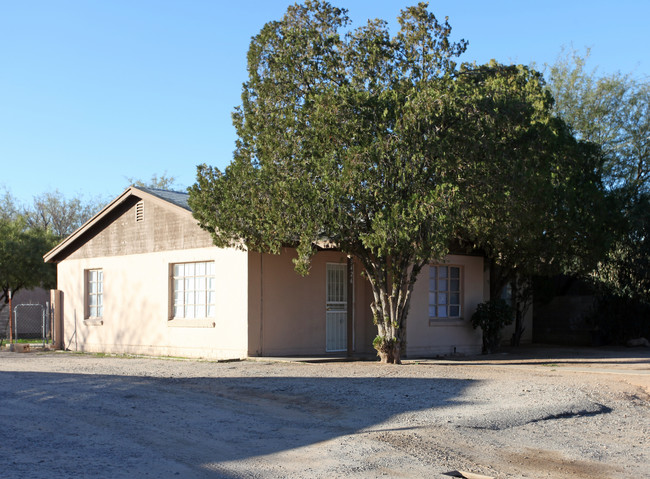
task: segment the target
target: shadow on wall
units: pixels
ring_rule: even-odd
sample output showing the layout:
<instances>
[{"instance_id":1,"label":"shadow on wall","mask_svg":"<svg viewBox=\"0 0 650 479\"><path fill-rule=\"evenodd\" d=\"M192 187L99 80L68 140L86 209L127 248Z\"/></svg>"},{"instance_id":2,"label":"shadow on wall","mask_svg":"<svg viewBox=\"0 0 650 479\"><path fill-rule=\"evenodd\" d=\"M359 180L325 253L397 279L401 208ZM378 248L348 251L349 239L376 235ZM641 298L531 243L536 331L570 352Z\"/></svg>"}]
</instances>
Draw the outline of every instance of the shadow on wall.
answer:
<instances>
[{"instance_id":1,"label":"shadow on wall","mask_svg":"<svg viewBox=\"0 0 650 479\"><path fill-rule=\"evenodd\" d=\"M160 378L106 375L21 373L0 373L0 381L6 388L0 403L4 410L12 410L11 423L21 425L20 441L7 441L0 450L0 463L15 465L14 472L26 471L33 474L75 476L83 462L83 473L88 476L133 477L155 465L157 471L166 470L169 477L241 477L232 461L244 460L307 446L372 428L398 414L457 404L464 390L476 381L450 379L255 377L215 378ZM0 429L7 431L9 416L0 416ZM27 455L21 453L28 443L31 452ZM42 458L37 464L29 458Z\"/></svg>"}]
</instances>

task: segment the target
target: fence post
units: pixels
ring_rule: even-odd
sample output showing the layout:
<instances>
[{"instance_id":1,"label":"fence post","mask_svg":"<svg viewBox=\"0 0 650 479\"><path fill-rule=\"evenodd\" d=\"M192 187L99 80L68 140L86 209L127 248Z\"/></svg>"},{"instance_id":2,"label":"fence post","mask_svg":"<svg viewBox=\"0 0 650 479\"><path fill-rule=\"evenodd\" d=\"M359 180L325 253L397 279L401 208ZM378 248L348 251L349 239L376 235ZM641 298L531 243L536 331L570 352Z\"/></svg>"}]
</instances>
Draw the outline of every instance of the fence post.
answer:
<instances>
[{"instance_id":1,"label":"fence post","mask_svg":"<svg viewBox=\"0 0 650 479\"><path fill-rule=\"evenodd\" d=\"M10 351L14 352L13 335L13 329L12 306L12 293L11 289L8 290L9 308L9 347Z\"/></svg>"}]
</instances>

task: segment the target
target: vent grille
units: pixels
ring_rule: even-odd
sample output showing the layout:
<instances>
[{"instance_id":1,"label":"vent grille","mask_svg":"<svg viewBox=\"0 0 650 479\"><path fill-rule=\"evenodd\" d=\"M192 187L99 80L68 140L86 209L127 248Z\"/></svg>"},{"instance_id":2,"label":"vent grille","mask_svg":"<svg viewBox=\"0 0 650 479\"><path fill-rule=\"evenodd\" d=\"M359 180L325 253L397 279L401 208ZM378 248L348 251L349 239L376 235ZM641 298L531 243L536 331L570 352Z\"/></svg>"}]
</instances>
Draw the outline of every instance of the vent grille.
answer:
<instances>
[{"instance_id":1,"label":"vent grille","mask_svg":"<svg viewBox=\"0 0 650 479\"><path fill-rule=\"evenodd\" d=\"M140 222L144 221L144 203L145 202L141 201L136 204L135 213L135 218L136 222Z\"/></svg>"}]
</instances>

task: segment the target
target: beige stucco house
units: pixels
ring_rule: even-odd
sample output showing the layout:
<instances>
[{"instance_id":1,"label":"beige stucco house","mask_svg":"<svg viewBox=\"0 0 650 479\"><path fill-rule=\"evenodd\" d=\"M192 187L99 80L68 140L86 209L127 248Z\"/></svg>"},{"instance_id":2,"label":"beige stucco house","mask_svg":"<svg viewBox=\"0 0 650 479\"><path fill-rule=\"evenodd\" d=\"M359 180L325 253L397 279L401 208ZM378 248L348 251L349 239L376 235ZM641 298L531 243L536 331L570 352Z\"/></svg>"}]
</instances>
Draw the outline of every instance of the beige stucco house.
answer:
<instances>
[{"instance_id":1,"label":"beige stucco house","mask_svg":"<svg viewBox=\"0 0 650 479\"><path fill-rule=\"evenodd\" d=\"M346 354L350 347L355 354L373 353L372 340L376 334L369 310L371 292L358 264L351 263L352 287L347 284L348 258L339 251L323 248L314 258L310 274L304 278L295 273L292 261L295 251L286 247L279 256L213 247L210 235L198 226L189 209L185 193L130 187L78 230L45 255L45 260L57 264L60 318L55 328L62 348L80 351L211 358L218 359L268 356ZM444 263L424 268L415 287L407 327L407 357L417 357L456 353L480 353L481 333L472 329L469 319L477 304L487 299L486 273L482 256L449 255Z\"/></svg>"}]
</instances>

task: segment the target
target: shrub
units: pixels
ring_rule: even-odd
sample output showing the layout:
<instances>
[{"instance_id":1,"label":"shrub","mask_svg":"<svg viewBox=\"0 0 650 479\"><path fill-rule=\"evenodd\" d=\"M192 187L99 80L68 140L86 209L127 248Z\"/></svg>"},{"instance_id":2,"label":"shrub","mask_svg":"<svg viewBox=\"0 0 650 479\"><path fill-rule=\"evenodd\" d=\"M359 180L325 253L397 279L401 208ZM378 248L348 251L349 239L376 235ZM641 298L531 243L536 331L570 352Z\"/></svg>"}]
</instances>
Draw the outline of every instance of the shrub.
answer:
<instances>
[{"instance_id":1,"label":"shrub","mask_svg":"<svg viewBox=\"0 0 650 479\"><path fill-rule=\"evenodd\" d=\"M504 299L496 299L484 303L480 303L471 318L471 322L474 329L481 327L483 335L483 354L487 354L493 352L498 348L500 341L500 333L503 327L513 322L513 309Z\"/></svg>"}]
</instances>

